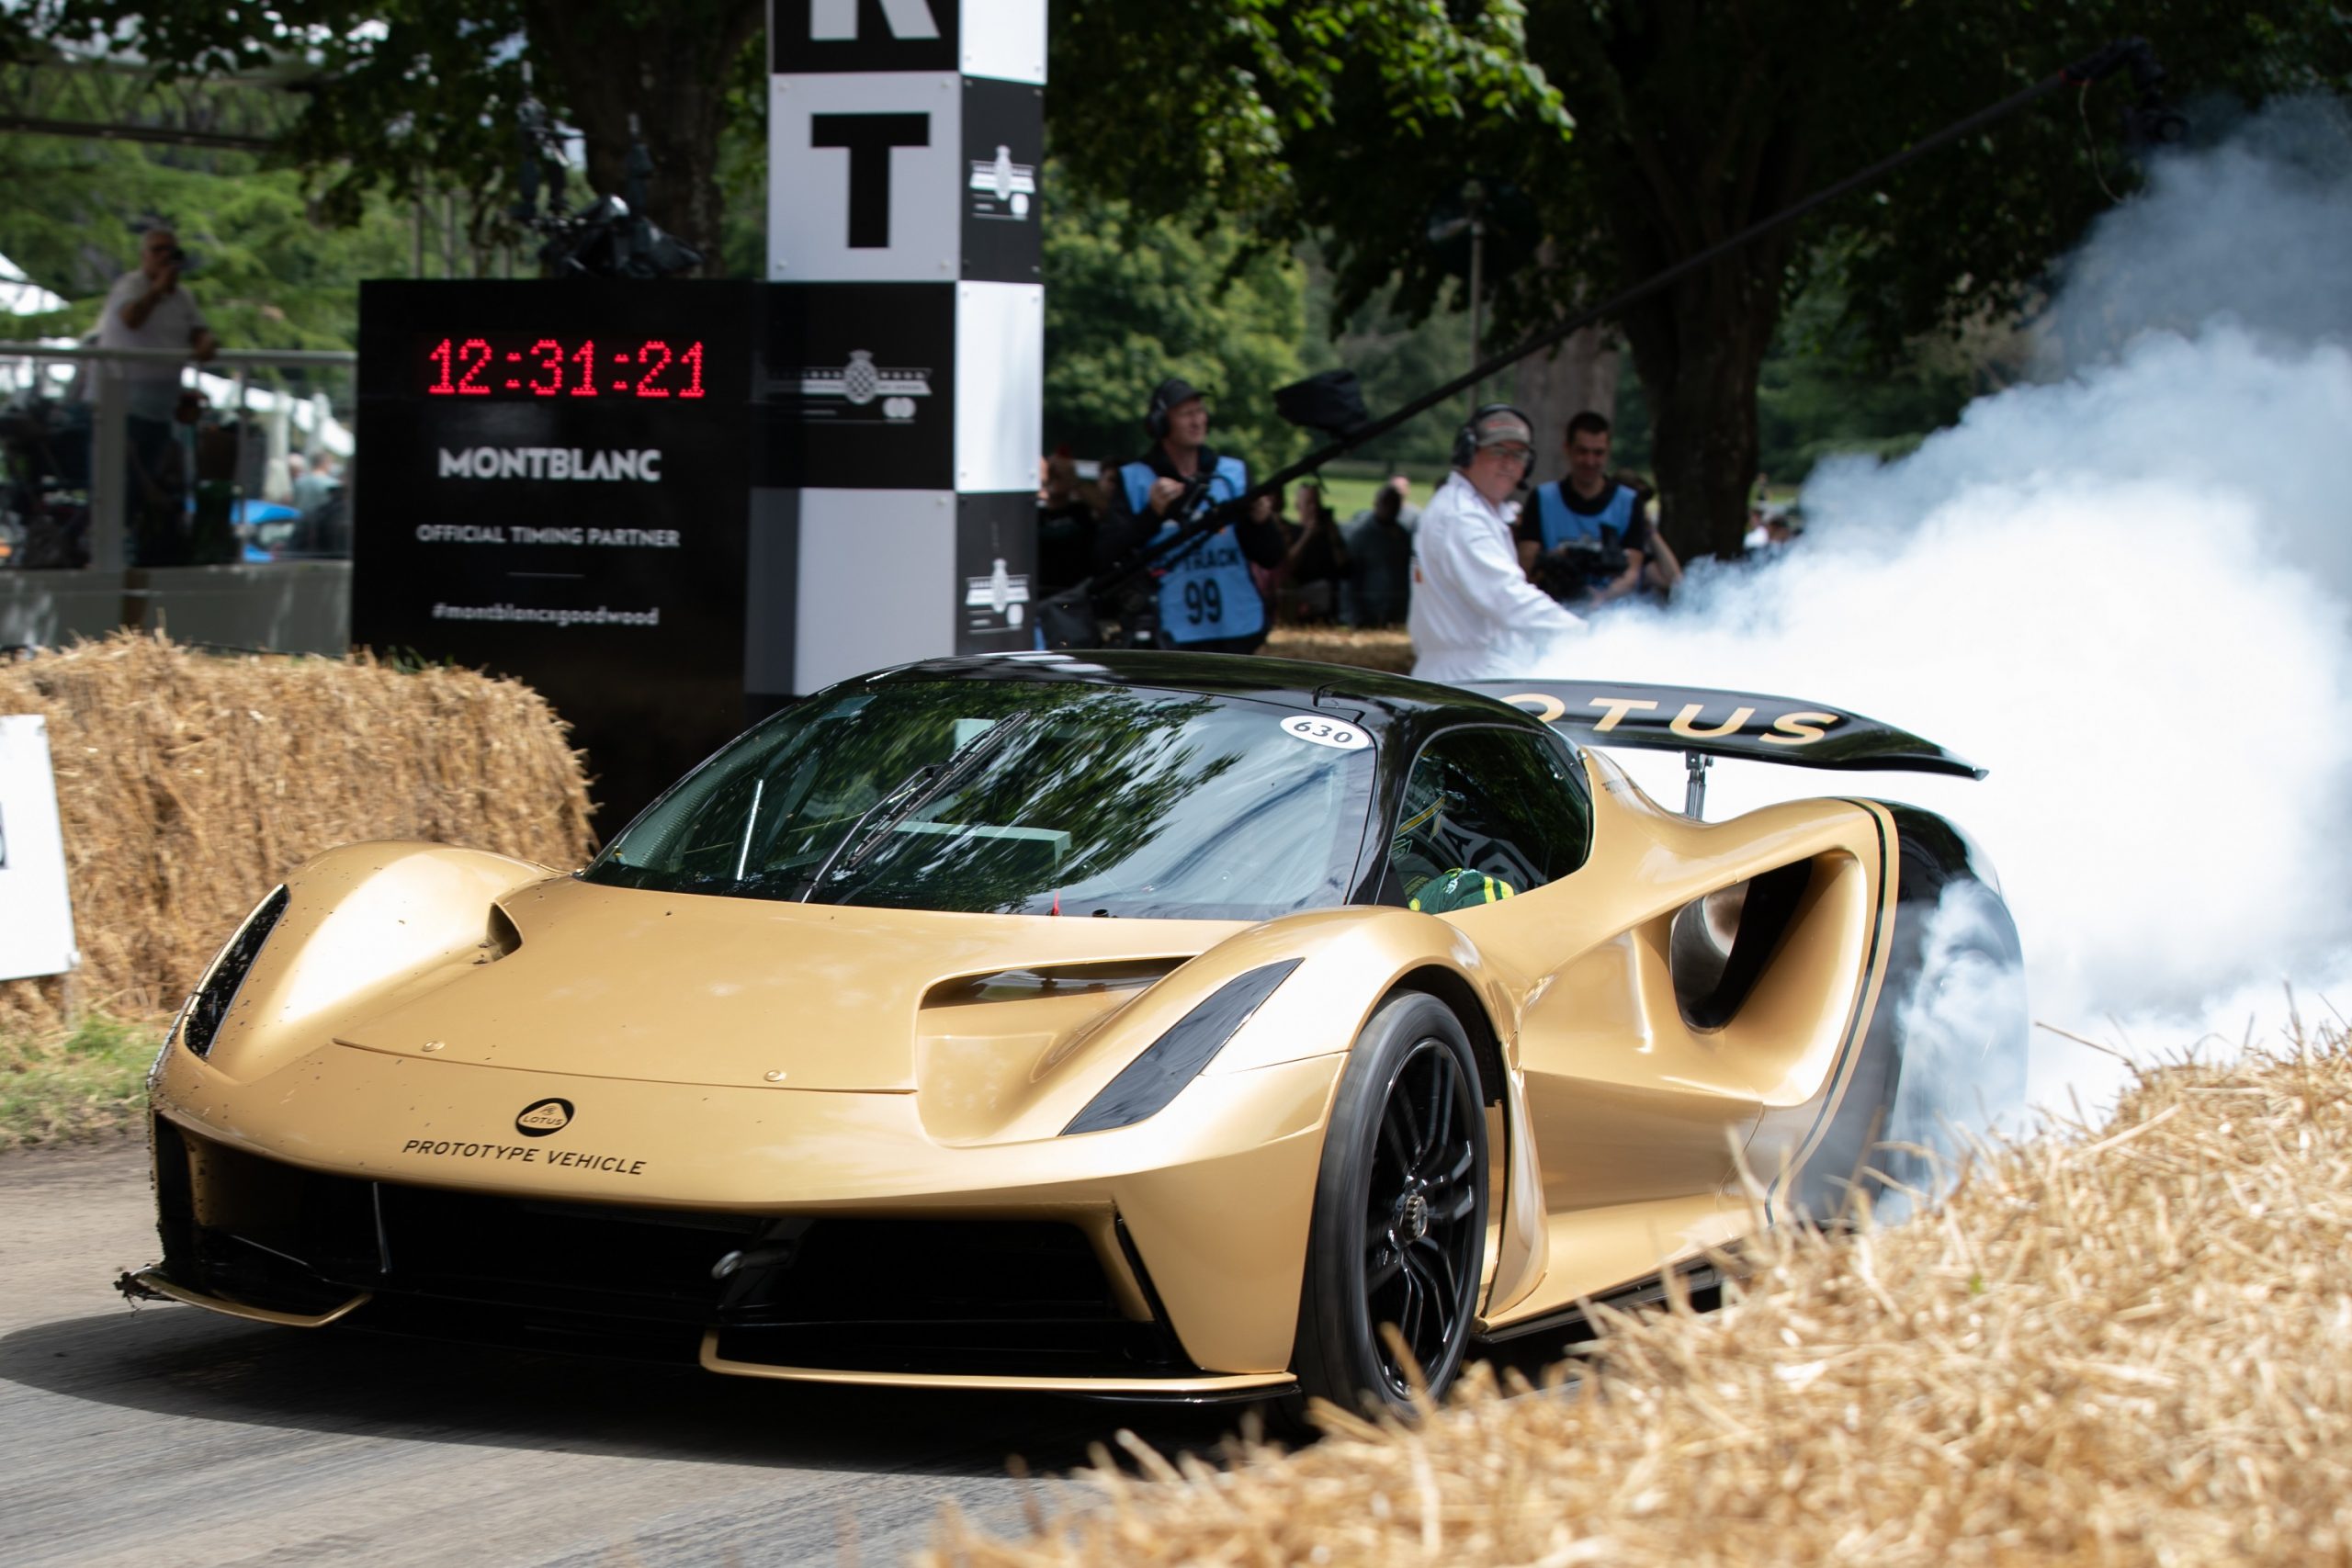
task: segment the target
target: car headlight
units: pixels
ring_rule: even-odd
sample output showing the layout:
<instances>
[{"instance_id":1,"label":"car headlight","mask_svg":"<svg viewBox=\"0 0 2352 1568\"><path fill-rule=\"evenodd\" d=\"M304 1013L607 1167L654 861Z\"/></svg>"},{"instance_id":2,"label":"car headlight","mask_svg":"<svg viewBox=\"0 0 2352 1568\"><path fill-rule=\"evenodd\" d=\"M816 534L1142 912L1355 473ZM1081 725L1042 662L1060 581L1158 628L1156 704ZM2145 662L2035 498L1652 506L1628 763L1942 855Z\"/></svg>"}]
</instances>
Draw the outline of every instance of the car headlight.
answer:
<instances>
[{"instance_id":1,"label":"car headlight","mask_svg":"<svg viewBox=\"0 0 2352 1568\"><path fill-rule=\"evenodd\" d=\"M218 953L181 1011L175 1032L181 1043L198 1057L206 1057L251 966L288 904L287 886L279 885L257 905Z\"/></svg>"},{"instance_id":2,"label":"car headlight","mask_svg":"<svg viewBox=\"0 0 2352 1568\"><path fill-rule=\"evenodd\" d=\"M1157 1113L1191 1082L1302 961L1294 959L1253 969L1233 978L1189 1011L1124 1069L1062 1131L1066 1134L1108 1130L1135 1124Z\"/></svg>"}]
</instances>

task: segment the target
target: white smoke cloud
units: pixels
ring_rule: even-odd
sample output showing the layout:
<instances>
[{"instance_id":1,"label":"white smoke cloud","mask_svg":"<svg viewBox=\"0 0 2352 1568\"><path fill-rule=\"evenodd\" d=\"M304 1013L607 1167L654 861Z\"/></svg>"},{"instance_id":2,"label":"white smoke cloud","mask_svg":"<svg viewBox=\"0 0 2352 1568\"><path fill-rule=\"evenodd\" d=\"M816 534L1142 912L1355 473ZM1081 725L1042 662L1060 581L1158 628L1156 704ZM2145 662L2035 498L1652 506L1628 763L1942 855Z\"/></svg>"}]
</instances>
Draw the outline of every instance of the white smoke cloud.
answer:
<instances>
[{"instance_id":1,"label":"white smoke cloud","mask_svg":"<svg viewBox=\"0 0 2352 1568\"><path fill-rule=\"evenodd\" d=\"M1777 558L1693 576L1673 608L1603 615L1591 633L1502 672L1682 682L1791 694L1856 709L1925 735L1993 770L1984 784L1890 775L1860 779L1761 767L1718 767L1708 815L1843 786L1914 801L1951 816L1991 852L2021 931L2035 1018L2154 1056L2212 1032L2233 1042L2284 1015L2283 982L2323 987L2352 1008L2352 303L2341 270L2352 249L2352 161L2334 106L2303 104L2256 116L2222 148L2174 156L2154 170L2146 192L2109 215L2069 265L2046 339L2057 378L1983 399L1907 459L1826 466L1805 489L1808 534ZM2100 1100L2121 1077L2118 1066L2041 1034L2035 1099ZM1679 758L1626 758L1659 799L1680 801Z\"/></svg>"}]
</instances>

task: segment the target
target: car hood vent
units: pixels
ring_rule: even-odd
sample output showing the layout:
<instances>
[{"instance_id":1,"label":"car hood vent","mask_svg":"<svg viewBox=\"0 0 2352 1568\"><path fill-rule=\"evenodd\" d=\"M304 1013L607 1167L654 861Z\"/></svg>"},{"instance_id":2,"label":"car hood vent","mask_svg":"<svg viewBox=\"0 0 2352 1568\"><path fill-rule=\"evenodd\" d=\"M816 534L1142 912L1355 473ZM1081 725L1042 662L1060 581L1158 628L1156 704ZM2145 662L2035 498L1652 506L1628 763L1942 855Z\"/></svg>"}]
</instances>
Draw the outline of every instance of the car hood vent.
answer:
<instances>
[{"instance_id":1,"label":"car hood vent","mask_svg":"<svg viewBox=\"0 0 2352 1568\"><path fill-rule=\"evenodd\" d=\"M345 1046L426 1060L609 1078L792 1089L910 1091L918 1088L918 1042L939 1015L1025 1021L1040 1005L1076 1022L1130 999L1169 970L1244 927L1230 922L1065 919L808 905L669 894L551 879L501 901L514 940L494 961L461 968L447 983L344 1026L335 1036Z\"/></svg>"}]
</instances>

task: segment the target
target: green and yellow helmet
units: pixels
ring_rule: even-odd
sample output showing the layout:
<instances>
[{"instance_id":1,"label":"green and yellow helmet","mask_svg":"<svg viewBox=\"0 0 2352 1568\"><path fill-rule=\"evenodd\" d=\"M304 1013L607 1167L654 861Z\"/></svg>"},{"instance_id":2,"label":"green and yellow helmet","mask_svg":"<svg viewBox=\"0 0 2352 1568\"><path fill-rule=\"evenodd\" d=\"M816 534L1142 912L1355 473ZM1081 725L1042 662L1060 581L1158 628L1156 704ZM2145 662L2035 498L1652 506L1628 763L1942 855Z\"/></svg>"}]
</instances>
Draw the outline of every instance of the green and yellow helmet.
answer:
<instances>
[{"instance_id":1,"label":"green and yellow helmet","mask_svg":"<svg viewBox=\"0 0 2352 1568\"><path fill-rule=\"evenodd\" d=\"M1417 911L1435 914L1491 903L1515 896L1515 888L1506 880L1468 868L1455 868L1429 880L1413 891L1408 907Z\"/></svg>"}]
</instances>

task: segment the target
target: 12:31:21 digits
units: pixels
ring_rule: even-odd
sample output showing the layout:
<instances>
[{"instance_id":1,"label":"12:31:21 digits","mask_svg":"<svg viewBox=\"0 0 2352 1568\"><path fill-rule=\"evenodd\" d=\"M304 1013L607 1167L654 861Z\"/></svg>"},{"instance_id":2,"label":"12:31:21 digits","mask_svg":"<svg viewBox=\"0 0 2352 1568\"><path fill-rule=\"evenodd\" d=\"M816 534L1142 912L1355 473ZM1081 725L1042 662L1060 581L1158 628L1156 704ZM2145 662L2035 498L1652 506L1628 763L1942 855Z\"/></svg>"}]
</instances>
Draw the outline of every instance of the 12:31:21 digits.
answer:
<instances>
[{"instance_id":1,"label":"12:31:21 digits","mask_svg":"<svg viewBox=\"0 0 2352 1568\"><path fill-rule=\"evenodd\" d=\"M485 337L441 338L425 354L427 379L422 389L427 396L629 397L639 399L703 399L704 344L697 340L675 351L665 340L646 339L632 352L600 352L594 339L569 344L551 337L541 337L526 344L505 349Z\"/></svg>"}]
</instances>

